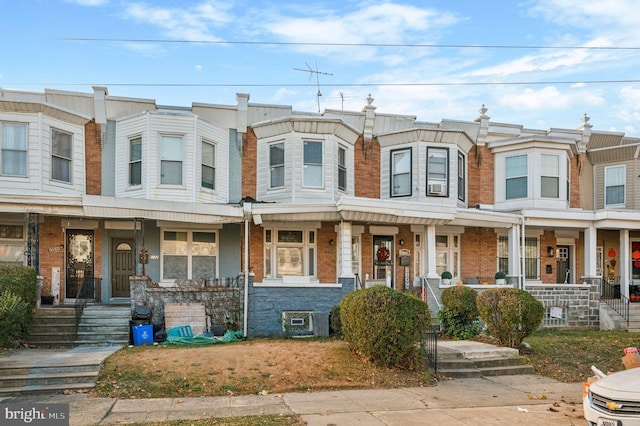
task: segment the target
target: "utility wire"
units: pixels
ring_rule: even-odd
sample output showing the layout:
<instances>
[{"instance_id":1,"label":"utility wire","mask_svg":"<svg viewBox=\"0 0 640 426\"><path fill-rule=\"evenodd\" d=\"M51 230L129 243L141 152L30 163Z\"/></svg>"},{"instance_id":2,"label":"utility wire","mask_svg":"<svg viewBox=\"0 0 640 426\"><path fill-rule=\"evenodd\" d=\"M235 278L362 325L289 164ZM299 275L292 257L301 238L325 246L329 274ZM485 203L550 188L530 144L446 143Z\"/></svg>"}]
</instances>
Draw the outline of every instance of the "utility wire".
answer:
<instances>
[{"instance_id":1,"label":"utility wire","mask_svg":"<svg viewBox=\"0 0 640 426\"><path fill-rule=\"evenodd\" d=\"M307 46L334 46L338 47L342 46L351 47L386 47L427 48L474 48L497 49L550 49L563 50L567 49L594 50L640 50L640 46L556 46L522 45L456 44L416 44L394 43L341 43L319 42L289 42L267 41L236 41L214 40L180 40L158 39L142 39L108 38L72 37L51 37L50 40L74 41L103 42L125 42L148 43L189 44L232 44L255 45L284 45Z\"/></svg>"}]
</instances>

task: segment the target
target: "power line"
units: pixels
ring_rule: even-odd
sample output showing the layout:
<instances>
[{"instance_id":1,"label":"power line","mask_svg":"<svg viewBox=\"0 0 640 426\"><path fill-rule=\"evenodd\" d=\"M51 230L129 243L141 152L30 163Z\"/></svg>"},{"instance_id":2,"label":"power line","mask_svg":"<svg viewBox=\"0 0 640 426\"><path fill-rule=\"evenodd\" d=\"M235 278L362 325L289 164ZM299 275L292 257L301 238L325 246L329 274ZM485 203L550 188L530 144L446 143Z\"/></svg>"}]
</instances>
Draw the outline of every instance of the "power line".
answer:
<instances>
[{"instance_id":1,"label":"power line","mask_svg":"<svg viewBox=\"0 0 640 426\"><path fill-rule=\"evenodd\" d=\"M238 41L216 40L181 40L159 39L143 39L109 38L71 37L50 37L49 40L74 41L101 42L124 42L147 43L190 44L216 44L221 45L225 44L260 45L279 45L343 47L393 47L397 48L401 47L412 48L473 48L496 49L532 49L577 50L640 50L640 46L574 46L570 45L564 46L522 45L502 45L480 44L426 44L420 43L416 44L400 43L341 43L319 42L290 42L268 41Z\"/></svg>"}]
</instances>

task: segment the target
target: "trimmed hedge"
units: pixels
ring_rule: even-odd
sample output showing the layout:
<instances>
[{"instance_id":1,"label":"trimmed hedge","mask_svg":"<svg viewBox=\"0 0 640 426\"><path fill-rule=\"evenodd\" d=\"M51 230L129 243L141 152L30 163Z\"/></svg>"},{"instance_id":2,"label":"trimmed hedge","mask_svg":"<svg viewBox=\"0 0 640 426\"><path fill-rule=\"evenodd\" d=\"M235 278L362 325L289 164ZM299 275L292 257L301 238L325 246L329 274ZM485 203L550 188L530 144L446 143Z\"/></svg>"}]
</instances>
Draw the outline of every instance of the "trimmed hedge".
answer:
<instances>
[{"instance_id":1,"label":"trimmed hedge","mask_svg":"<svg viewBox=\"0 0 640 426\"><path fill-rule=\"evenodd\" d=\"M479 319L479 315L476 301L477 297L477 293L474 289L464 286L455 286L444 289L441 294L442 308L438 314L438 318L442 332L446 335L458 340L468 340L472 339L482 331L482 325Z\"/></svg>"},{"instance_id":2,"label":"trimmed hedge","mask_svg":"<svg viewBox=\"0 0 640 426\"><path fill-rule=\"evenodd\" d=\"M34 269L30 267L16 266L0 266L0 346L5 347L11 347L27 336L33 319L33 311L36 305L37 283L37 277Z\"/></svg>"},{"instance_id":3,"label":"trimmed hedge","mask_svg":"<svg viewBox=\"0 0 640 426\"><path fill-rule=\"evenodd\" d=\"M340 315L344 339L348 341L351 349L360 353L369 360L387 366L394 366L412 369L417 368L423 363L419 345L423 335L428 329L430 321L430 313L426 304L415 296L382 286L376 286L371 288L354 291L343 298L340 307Z\"/></svg>"},{"instance_id":4,"label":"trimmed hedge","mask_svg":"<svg viewBox=\"0 0 640 426\"><path fill-rule=\"evenodd\" d=\"M486 326L489 334L495 338L500 345L517 348L524 339L540 327L544 314L544 306L527 291L513 288L497 288L484 291L476 298L480 317Z\"/></svg>"},{"instance_id":5,"label":"trimmed hedge","mask_svg":"<svg viewBox=\"0 0 640 426\"><path fill-rule=\"evenodd\" d=\"M12 293L28 303L34 308L36 307L37 281L37 276L34 268L24 266L4 265L0 265L0 294L9 289Z\"/></svg>"}]
</instances>

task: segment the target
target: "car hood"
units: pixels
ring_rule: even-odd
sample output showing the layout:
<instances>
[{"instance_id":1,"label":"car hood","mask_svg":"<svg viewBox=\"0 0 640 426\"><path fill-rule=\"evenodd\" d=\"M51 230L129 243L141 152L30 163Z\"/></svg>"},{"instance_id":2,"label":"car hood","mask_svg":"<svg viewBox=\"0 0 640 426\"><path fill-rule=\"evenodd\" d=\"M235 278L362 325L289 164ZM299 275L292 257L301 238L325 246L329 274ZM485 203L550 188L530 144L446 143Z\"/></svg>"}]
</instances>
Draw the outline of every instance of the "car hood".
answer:
<instances>
[{"instance_id":1,"label":"car hood","mask_svg":"<svg viewBox=\"0 0 640 426\"><path fill-rule=\"evenodd\" d=\"M629 400L640 400L640 367L617 372L600 379L590 385L591 391L599 395L614 399Z\"/></svg>"}]
</instances>

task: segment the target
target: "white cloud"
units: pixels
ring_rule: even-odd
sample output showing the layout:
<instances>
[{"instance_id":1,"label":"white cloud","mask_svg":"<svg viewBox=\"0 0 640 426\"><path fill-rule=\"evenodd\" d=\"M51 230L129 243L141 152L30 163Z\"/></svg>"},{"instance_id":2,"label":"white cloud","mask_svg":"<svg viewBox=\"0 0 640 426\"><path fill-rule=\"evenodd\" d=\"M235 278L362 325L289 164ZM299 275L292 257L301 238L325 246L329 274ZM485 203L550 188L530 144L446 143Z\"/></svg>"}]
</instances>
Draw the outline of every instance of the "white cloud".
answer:
<instances>
[{"instance_id":1,"label":"white cloud","mask_svg":"<svg viewBox=\"0 0 640 426\"><path fill-rule=\"evenodd\" d=\"M194 69L198 72L201 72L203 70L203 66L199 64L195 64L197 65L194 65Z\"/></svg>"},{"instance_id":2,"label":"white cloud","mask_svg":"<svg viewBox=\"0 0 640 426\"><path fill-rule=\"evenodd\" d=\"M93 6L91 7L99 6L103 6L108 4L110 0L65 0L66 3L72 3L77 4L81 6Z\"/></svg>"}]
</instances>

